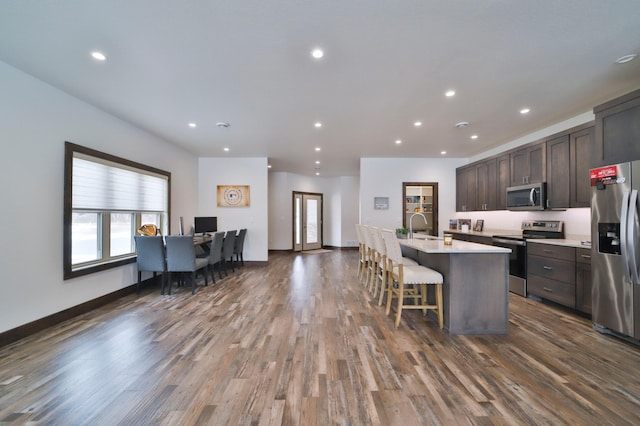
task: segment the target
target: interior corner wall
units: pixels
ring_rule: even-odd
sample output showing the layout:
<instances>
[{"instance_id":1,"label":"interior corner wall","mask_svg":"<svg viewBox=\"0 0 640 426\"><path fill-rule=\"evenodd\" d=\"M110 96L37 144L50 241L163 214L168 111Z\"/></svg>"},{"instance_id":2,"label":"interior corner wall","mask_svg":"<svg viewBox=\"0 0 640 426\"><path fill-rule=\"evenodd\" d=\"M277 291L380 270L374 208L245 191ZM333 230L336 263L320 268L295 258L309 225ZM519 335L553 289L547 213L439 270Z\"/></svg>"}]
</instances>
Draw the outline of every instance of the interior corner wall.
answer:
<instances>
[{"instance_id":1,"label":"interior corner wall","mask_svg":"<svg viewBox=\"0 0 640 426\"><path fill-rule=\"evenodd\" d=\"M357 247L358 244L355 226L359 222L360 192L360 177L345 176L338 179L342 198L341 219L341 233L340 238L342 247Z\"/></svg>"},{"instance_id":2,"label":"interior corner wall","mask_svg":"<svg viewBox=\"0 0 640 426\"><path fill-rule=\"evenodd\" d=\"M358 177L311 177L283 172L269 172L269 250L293 250L293 235L292 192L323 193L323 244L328 246L341 247L348 246L347 239L355 240L355 223L357 223L358 199Z\"/></svg>"},{"instance_id":3,"label":"interior corner wall","mask_svg":"<svg viewBox=\"0 0 640 426\"><path fill-rule=\"evenodd\" d=\"M438 234L442 236L443 230L447 229L449 218L455 218L456 168L468 163L466 159L458 158L361 158L360 167L360 223L390 229L394 229L402 226L403 205L402 200L402 182L438 182ZM374 197L389 197L389 208L385 210L374 210Z\"/></svg>"},{"instance_id":4,"label":"interior corner wall","mask_svg":"<svg viewBox=\"0 0 640 426\"><path fill-rule=\"evenodd\" d=\"M268 261L269 216L268 211L269 192L268 179L268 162L266 157L243 158L213 157L207 157L198 159L198 216L218 216L218 230L223 231L235 229L248 228L243 250L244 261ZM250 190L250 205L246 207L217 207L217 185L248 185ZM187 229L193 225L193 216L184 219L184 224Z\"/></svg>"},{"instance_id":5,"label":"interior corner wall","mask_svg":"<svg viewBox=\"0 0 640 426\"><path fill-rule=\"evenodd\" d=\"M193 216L197 205L197 158L186 151L61 91L5 63L0 62L0 135L4 152L0 158L0 195L3 207L0 211L0 223L4 224L3 235L0 241L0 269L2 273L0 307L0 333L64 310L131 285L137 281L136 265L132 264L63 281L63 202L64 142L68 141L171 172L171 228L177 230L179 216Z\"/></svg>"}]
</instances>

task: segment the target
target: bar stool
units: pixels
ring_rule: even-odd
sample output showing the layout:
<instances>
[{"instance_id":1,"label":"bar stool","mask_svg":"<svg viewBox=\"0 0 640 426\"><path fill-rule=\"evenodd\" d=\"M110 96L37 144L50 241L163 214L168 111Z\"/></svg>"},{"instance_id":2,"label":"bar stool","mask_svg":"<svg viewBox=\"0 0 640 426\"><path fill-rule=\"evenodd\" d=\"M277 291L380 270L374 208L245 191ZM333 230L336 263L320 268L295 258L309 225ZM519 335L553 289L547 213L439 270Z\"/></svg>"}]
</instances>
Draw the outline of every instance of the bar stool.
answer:
<instances>
[{"instance_id":1,"label":"bar stool","mask_svg":"<svg viewBox=\"0 0 640 426\"><path fill-rule=\"evenodd\" d=\"M412 265L404 263L399 242L396 236L392 231L384 230L382 232L385 244L387 257L387 272L389 280L386 312L387 316L390 312L393 297L397 298L395 326L398 327L403 309L421 309L426 316L428 310L434 311L437 315L439 328L443 329L443 299L442 295L443 275L430 268L420 265ZM429 304L427 298L427 289L429 285L435 286L435 304ZM413 299L414 304L405 304L405 298Z\"/></svg>"}]
</instances>

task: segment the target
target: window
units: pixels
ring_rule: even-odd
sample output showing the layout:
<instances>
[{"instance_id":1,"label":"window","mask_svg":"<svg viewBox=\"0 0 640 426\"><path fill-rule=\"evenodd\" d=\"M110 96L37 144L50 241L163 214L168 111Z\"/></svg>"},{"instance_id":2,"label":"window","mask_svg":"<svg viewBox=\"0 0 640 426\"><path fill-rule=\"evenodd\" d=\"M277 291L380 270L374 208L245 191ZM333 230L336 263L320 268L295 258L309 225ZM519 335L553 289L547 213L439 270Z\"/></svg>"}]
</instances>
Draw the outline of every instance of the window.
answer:
<instances>
[{"instance_id":1,"label":"window","mask_svg":"<svg viewBox=\"0 0 640 426\"><path fill-rule=\"evenodd\" d=\"M169 221L170 173L67 142L65 147L64 224L64 279L71 278L133 262L135 258L134 236L137 228L143 224L155 224L166 235Z\"/></svg>"}]
</instances>

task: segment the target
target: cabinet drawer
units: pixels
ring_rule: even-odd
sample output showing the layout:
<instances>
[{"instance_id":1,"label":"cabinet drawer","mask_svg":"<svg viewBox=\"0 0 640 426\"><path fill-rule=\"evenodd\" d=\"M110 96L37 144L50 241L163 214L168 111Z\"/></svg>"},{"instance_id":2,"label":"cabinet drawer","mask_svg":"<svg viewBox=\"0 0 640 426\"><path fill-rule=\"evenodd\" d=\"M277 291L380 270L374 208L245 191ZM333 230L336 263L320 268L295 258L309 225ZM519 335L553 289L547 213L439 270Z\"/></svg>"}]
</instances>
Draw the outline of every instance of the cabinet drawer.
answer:
<instances>
[{"instance_id":1,"label":"cabinet drawer","mask_svg":"<svg viewBox=\"0 0 640 426\"><path fill-rule=\"evenodd\" d=\"M488 245L492 245L492 237L481 236L477 235L469 235L468 237L468 241L471 242Z\"/></svg>"},{"instance_id":2,"label":"cabinet drawer","mask_svg":"<svg viewBox=\"0 0 640 426\"><path fill-rule=\"evenodd\" d=\"M550 257L556 259L561 259L571 261L575 261L575 248L563 246L548 244L535 243L528 241L527 244L527 252L533 255Z\"/></svg>"},{"instance_id":3,"label":"cabinet drawer","mask_svg":"<svg viewBox=\"0 0 640 426\"><path fill-rule=\"evenodd\" d=\"M545 299L550 300L571 308L575 308L575 285L534 275L528 275L527 286L527 292Z\"/></svg>"},{"instance_id":4,"label":"cabinet drawer","mask_svg":"<svg viewBox=\"0 0 640 426\"><path fill-rule=\"evenodd\" d=\"M591 262L591 249L583 248L577 248L576 251L576 261L577 263L590 264Z\"/></svg>"},{"instance_id":5,"label":"cabinet drawer","mask_svg":"<svg viewBox=\"0 0 640 426\"><path fill-rule=\"evenodd\" d=\"M575 285L575 264L573 257L571 261L561 260L555 258L551 258L529 255L527 265L527 275L532 274L547 278L556 280Z\"/></svg>"}]
</instances>

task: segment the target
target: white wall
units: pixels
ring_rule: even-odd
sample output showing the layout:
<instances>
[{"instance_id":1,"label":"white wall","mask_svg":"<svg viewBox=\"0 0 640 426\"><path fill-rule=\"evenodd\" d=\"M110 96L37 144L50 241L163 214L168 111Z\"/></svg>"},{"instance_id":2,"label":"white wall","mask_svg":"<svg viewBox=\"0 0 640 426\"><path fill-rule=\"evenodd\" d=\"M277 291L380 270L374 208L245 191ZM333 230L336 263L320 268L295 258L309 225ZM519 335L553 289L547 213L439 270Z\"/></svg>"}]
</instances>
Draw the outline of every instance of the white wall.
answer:
<instances>
[{"instance_id":1,"label":"white wall","mask_svg":"<svg viewBox=\"0 0 640 426\"><path fill-rule=\"evenodd\" d=\"M278 250L289 250L293 249L292 236L292 195L293 191L319 193L323 194L323 244L336 247L357 246L357 242L355 234L355 223L357 223L358 199L358 178L348 176L331 178L319 177L311 177L283 172L269 172L269 249Z\"/></svg>"},{"instance_id":2,"label":"white wall","mask_svg":"<svg viewBox=\"0 0 640 426\"><path fill-rule=\"evenodd\" d=\"M448 219L455 215L456 168L467 163L467 159L453 158L361 158L360 167L360 223L367 224L389 229L394 229L402 226L403 205L402 200L402 182L438 182L438 206L439 236L448 226ZM389 210L374 210L374 197L389 197Z\"/></svg>"},{"instance_id":3,"label":"white wall","mask_svg":"<svg viewBox=\"0 0 640 426\"><path fill-rule=\"evenodd\" d=\"M198 163L198 189L199 199L198 216L218 216L218 229L222 231L244 228L248 228L243 250L243 258L248 261L268 261L268 204L269 198L267 157L253 158L228 158L199 158ZM250 207L217 207L217 185L250 185ZM193 223L193 216L184 218L185 228L189 228Z\"/></svg>"},{"instance_id":4,"label":"white wall","mask_svg":"<svg viewBox=\"0 0 640 426\"><path fill-rule=\"evenodd\" d=\"M193 216L197 203L197 160L193 155L81 101L0 61L0 135L3 151L0 161L0 198L2 202L0 221L4 226L0 246L0 291L0 333L134 284L137 278L135 264L125 266L69 280L63 280L63 194L64 142L68 141L171 172L172 176L172 229L177 230L178 216Z\"/></svg>"}]
</instances>

